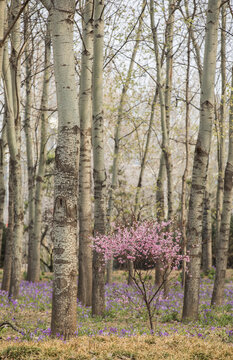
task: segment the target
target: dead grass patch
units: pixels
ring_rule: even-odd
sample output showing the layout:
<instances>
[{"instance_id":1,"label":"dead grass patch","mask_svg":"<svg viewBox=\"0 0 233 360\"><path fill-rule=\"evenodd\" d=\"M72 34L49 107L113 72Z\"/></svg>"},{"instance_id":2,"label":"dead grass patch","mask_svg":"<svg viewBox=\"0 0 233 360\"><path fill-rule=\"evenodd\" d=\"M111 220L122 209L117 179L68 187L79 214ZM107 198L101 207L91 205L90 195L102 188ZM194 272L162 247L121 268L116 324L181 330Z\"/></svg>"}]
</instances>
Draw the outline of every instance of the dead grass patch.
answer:
<instances>
[{"instance_id":1,"label":"dead grass patch","mask_svg":"<svg viewBox=\"0 0 233 360\"><path fill-rule=\"evenodd\" d=\"M220 342L205 341L195 338L189 338L181 336L176 336L164 338L160 338L155 336L137 336L129 338L107 337L96 336L91 338L87 337L82 337L74 339L68 342L64 342L59 340L51 340L39 343L28 342L20 343L12 343L0 342L0 360L8 359L15 360L58 360L125 360L129 359L134 360L160 360L164 359L181 360L233 360L233 345Z\"/></svg>"}]
</instances>

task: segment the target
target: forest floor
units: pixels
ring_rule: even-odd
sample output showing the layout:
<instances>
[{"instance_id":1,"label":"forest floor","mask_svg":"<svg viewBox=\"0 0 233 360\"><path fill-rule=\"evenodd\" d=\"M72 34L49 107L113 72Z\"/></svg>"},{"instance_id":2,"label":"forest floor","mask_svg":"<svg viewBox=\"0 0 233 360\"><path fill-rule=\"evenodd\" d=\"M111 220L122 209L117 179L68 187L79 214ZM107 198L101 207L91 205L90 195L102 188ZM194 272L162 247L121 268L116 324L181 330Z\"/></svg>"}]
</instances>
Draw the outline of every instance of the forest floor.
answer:
<instances>
[{"instance_id":1,"label":"forest floor","mask_svg":"<svg viewBox=\"0 0 233 360\"><path fill-rule=\"evenodd\" d=\"M227 275L223 307L210 308L210 302L213 285L214 272L210 272L208 277L203 277L201 282L200 297L200 313L198 321L190 323L181 323L183 292L178 274L174 277L167 300L161 296L157 298L154 304L156 311L154 324L155 328L154 335L150 331L146 310L137 291L132 287L127 285L127 274L122 271L114 272L114 283L106 287L106 309L104 317L91 318L91 309L83 307L78 301L78 314L77 335L73 340L65 341L58 335L58 339L50 340L50 326L52 285L51 274L44 274L40 283L34 284L24 281L21 285L20 296L18 300L9 300L6 293L0 291L0 304L1 314L0 323L0 359L12 359L16 360L25 359L59 359L63 360L106 359L188 359L192 360L225 359L233 359L233 270L229 270ZM1 326L5 322L11 323L15 329L7 325Z\"/></svg>"}]
</instances>

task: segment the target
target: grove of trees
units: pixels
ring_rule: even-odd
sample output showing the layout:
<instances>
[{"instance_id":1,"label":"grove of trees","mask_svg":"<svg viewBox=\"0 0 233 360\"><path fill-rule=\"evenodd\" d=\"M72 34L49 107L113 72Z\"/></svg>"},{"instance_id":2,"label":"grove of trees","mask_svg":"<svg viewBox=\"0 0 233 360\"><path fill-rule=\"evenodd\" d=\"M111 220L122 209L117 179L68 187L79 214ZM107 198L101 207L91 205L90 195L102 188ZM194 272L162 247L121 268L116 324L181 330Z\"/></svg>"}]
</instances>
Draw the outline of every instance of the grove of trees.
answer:
<instances>
[{"instance_id":1,"label":"grove of trees","mask_svg":"<svg viewBox=\"0 0 233 360\"><path fill-rule=\"evenodd\" d=\"M233 5L231 0L40 0L0 0L0 122L1 128L0 151L0 248L4 259L1 289L8 292L10 298L17 299L24 270L28 281L38 282L42 271L54 271L51 326L52 335L62 334L66 340L75 334L77 321L77 297L84 306L91 306L93 316L103 316L105 309L105 282L111 283L114 266L120 265L114 260L115 253L100 251L93 244L93 238L113 239L115 228L132 229L138 224L165 224L168 234L181 231L181 248L169 258L164 255L172 252L172 240L167 248L153 255L155 271L154 282L158 289L163 287L165 296L169 290L168 273L181 266L184 295L182 319L188 321L198 319L201 271L207 274L215 265L216 269L211 305L222 305L227 266L233 266L231 230L233 192L233 74L232 41ZM135 275L136 257L127 255L124 263L129 273L129 283L138 283ZM165 270L164 259L172 259Z\"/></svg>"}]
</instances>

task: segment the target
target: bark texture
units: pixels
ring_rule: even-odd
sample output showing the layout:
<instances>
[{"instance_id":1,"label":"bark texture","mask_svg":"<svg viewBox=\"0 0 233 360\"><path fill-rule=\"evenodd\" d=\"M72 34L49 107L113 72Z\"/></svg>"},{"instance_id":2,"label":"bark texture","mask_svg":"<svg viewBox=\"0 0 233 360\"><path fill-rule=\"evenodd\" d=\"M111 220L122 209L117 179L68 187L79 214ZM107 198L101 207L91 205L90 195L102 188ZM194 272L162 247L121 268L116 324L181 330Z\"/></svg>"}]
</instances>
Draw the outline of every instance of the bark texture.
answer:
<instances>
[{"instance_id":1,"label":"bark texture","mask_svg":"<svg viewBox=\"0 0 233 360\"><path fill-rule=\"evenodd\" d=\"M166 29L165 39L166 69L166 79L164 99L165 103L166 120L167 136L164 133L164 147L166 163L167 177L168 204L168 218L169 220L173 219L174 214L173 185L172 173L173 169L169 139L170 124L171 104L172 87L173 69L173 50L174 28L175 0L169 0L168 9L168 19Z\"/></svg>"},{"instance_id":2,"label":"bark texture","mask_svg":"<svg viewBox=\"0 0 233 360\"><path fill-rule=\"evenodd\" d=\"M14 190L13 195L14 193L14 227L12 255L13 256L9 296L16 298L18 297L21 278L22 247L23 229L23 221L22 188L20 152L20 109L20 68L18 58L19 60L20 40L20 23L19 19L15 24L11 34L11 63L9 59L7 42L4 46L3 71L4 88L6 96L8 112L7 125L7 137L11 160L12 181ZM20 1L16 0L11 1L10 16L10 21L13 22L19 11L20 7Z\"/></svg>"},{"instance_id":3,"label":"bark texture","mask_svg":"<svg viewBox=\"0 0 233 360\"><path fill-rule=\"evenodd\" d=\"M189 206L189 210L187 230L187 250L189 251L190 261L188 264L188 273L186 277L185 284L183 312L183 319L197 319L198 313L199 297L200 275L202 244L202 223L203 199L205 190L211 141L211 134L214 111L214 90L216 63L217 41L219 17L220 0L209 0L208 4L205 41L204 62L201 90L200 109L200 122L197 143L196 142L193 168L191 192Z\"/></svg>"},{"instance_id":4,"label":"bark texture","mask_svg":"<svg viewBox=\"0 0 233 360\"><path fill-rule=\"evenodd\" d=\"M229 121L229 144L227 164L226 164L224 180L224 192L223 207L221 219L220 235L217 249L216 258L216 272L212 297L211 302L212 305L221 305L223 301L224 293L224 286L226 274L229 242L230 224L232 208L233 188L233 130L232 126L233 120L233 89L231 92L231 101ZM232 70L232 88L233 86L233 68Z\"/></svg>"},{"instance_id":5,"label":"bark texture","mask_svg":"<svg viewBox=\"0 0 233 360\"><path fill-rule=\"evenodd\" d=\"M172 75L172 50L173 32L174 12L173 5L174 7L173 1L169 1L169 19L167 37L168 46L167 51L166 78L166 90L165 92L164 84L162 80L161 67L161 58L159 52L159 48L157 36L157 27L155 26L154 13L154 1L150 0L150 16L151 28L153 39L154 49L156 61L157 71L157 82L160 104L161 127L162 137L162 150L164 154L166 165L167 178L168 190L168 219L172 219L174 212L173 196L172 173L172 165L170 148L169 143L169 130L170 108L171 93Z\"/></svg>"},{"instance_id":6,"label":"bark texture","mask_svg":"<svg viewBox=\"0 0 233 360\"><path fill-rule=\"evenodd\" d=\"M54 198L53 230L54 246L54 275L52 305L52 313L51 326L52 336L56 336L57 333L64 335L65 340L73 335L77 328L77 217L78 163L79 159L78 155L79 143L79 115L78 108L77 87L75 79L75 64L73 44L73 21L75 9L75 0L66 0L60 1L56 0L50 3L46 1L50 15L54 61L58 114L58 139L55 157Z\"/></svg>"},{"instance_id":7,"label":"bark texture","mask_svg":"<svg viewBox=\"0 0 233 360\"><path fill-rule=\"evenodd\" d=\"M4 0L0 0L0 80L2 76L2 69L3 57L3 53L4 43L3 45L2 41L4 37L4 31L5 13L6 1Z\"/></svg>"},{"instance_id":8,"label":"bark texture","mask_svg":"<svg viewBox=\"0 0 233 360\"><path fill-rule=\"evenodd\" d=\"M203 205L203 218L202 239L202 267L205 274L207 274L210 269L211 269L212 265L212 231L211 212L211 208L210 193L207 188L205 192L204 200Z\"/></svg>"},{"instance_id":9,"label":"bark texture","mask_svg":"<svg viewBox=\"0 0 233 360\"><path fill-rule=\"evenodd\" d=\"M10 158L9 165L9 172L8 191L9 195L8 196L8 225L6 235L5 251L4 258L3 277L1 286L1 290L3 290L9 292L10 288L11 273L12 265L12 254L13 242L14 220L14 193L12 170L12 161Z\"/></svg>"},{"instance_id":10,"label":"bark texture","mask_svg":"<svg viewBox=\"0 0 233 360\"><path fill-rule=\"evenodd\" d=\"M182 178L182 182L181 205L181 221L182 243L182 251L185 256L187 249L187 238L186 234L187 218L187 210L186 206L187 198L187 183L189 172L189 158L190 154L189 143L189 139L190 117L190 112L189 89L190 67L190 52L191 34L190 30L191 26L189 26L188 30L187 53L187 59L186 82L186 86L185 97L186 102L185 107L186 105L185 118L185 167L184 172ZM182 285L184 285L186 273L186 261L183 261L182 276Z\"/></svg>"},{"instance_id":11,"label":"bark texture","mask_svg":"<svg viewBox=\"0 0 233 360\"><path fill-rule=\"evenodd\" d=\"M94 8L94 48L93 71L93 149L94 171L94 235L100 234L104 234L106 230L105 198L106 184L106 176L104 158L104 130L103 107L103 47L104 25L104 0L96 0ZM92 315L102 315L105 307L105 294L104 283L105 269L102 256L94 251L93 256L93 279L92 302Z\"/></svg>"},{"instance_id":12,"label":"bark texture","mask_svg":"<svg viewBox=\"0 0 233 360\"><path fill-rule=\"evenodd\" d=\"M151 107L150 119L147 133L146 142L144 152L142 158L139 175L138 181L135 198L134 217L139 220L139 216L140 214L138 213L140 204L140 195L144 173L145 171L147 158L150 146L150 143L152 130L154 119L155 106L156 106L158 95L158 90L157 86L156 88Z\"/></svg>"},{"instance_id":13,"label":"bark texture","mask_svg":"<svg viewBox=\"0 0 233 360\"><path fill-rule=\"evenodd\" d=\"M78 289L78 298L84 306L91 306L92 300L92 251L91 247L92 241L91 239L92 235L92 191L91 186L92 168L91 163L92 141L91 137L92 133L92 73L93 51L93 0L86 0L83 17L83 43L81 65L80 94L79 102L80 124L81 137L80 141L80 161L79 184L79 266Z\"/></svg>"},{"instance_id":14,"label":"bark texture","mask_svg":"<svg viewBox=\"0 0 233 360\"><path fill-rule=\"evenodd\" d=\"M221 218L223 203L224 181L224 165L225 143L225 131L226 109L226 82L227 84L226 75L226 8L227 4L223 4L221 8L221 19L222 17L221 26L221 83L222 81L221 88L221 98L220 113L220 117L218 125L218 154L217 160L218 158L218 180L216 202L216 232L215 247L216 251L217 251L220 234Z\"/></svg>"},{"instance_id":15,"label":"bark texture","mask_svg":"<svg viewBox=\"0 0 233 360\"><path fill-rule=\"evenodd\" d=\"M33 50L29 48L29 39L30 35L29 22L29 8L27 7L24 14L24 40L26 45L25 48L26 79L26 98L25 109L24 128L26 140L27 165L28 185L28 268L27 279L30 281L34 281L33 276L32 264L33 258L32 250L34 238L33 234L34 226L35 211L34 200L34 184L35 180L34 155L34 151L32 135L32 120L31 116L32 108L32 72ZM39 278L35 280L39 282Z\"/></svg>"},{"instance_id":16,"label":"bark texture","mask_svg":"<svg viewBox=\"0 0 233 360\"><path fill-rule=\"evenodd\" d=\"M0 254L1 256L2 248L2 241L4 225L4 215L5 195L6 191L5 190L5 184L4 179L5 169L6 163L5 165L6 149L7 145L6 132L7 111L7 109L6 104L5 106L4 116L2 132L2 136L0 140Z\"/></svg>"},{"instance_id":17,"label":"bark texture","mask_svg":"<svg viewBox=\"0 0 233 360\"><path fill-rule=\"evenodd\" d=\"M28 273L28 280L34 282L39 281L40 277L40 249L42 229L42 201L43 191L42 189L44 180L46 161L46 147L47 139L48 117L48 111L46 110L48 106L49 86L50 74L51 44L50 30L48 25L45 41L44 75L43 82L43 86L41 102L41 116L40 139L40 144L39 163L38 170L36 175L35 198L35 202L33 235L33 239L31 253L31 273Z\"/></svg>"}]
</instances>

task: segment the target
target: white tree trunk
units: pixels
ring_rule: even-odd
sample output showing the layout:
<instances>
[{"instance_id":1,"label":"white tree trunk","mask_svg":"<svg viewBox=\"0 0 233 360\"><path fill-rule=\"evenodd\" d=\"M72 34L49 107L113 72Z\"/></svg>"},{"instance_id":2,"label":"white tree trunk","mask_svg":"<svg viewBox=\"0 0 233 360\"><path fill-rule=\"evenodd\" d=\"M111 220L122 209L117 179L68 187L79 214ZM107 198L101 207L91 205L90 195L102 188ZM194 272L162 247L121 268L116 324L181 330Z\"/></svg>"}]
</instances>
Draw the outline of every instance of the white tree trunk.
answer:
<instances>
[{"instance_id":1,"label":"white tree trunk","mask_svg":"<svg viewBox=\"0 0 233 360\"><path fill-rule=\"evenodd\" d=\"M25 48L26 79L26 98L25 109L24 128L26 140L27 165L28 183L28 219L29 217L28 226L28 234L29 238L28 249L28 275L27 279L30 281L33 281L32 274L32 249L34 238L33 234L34 226L35 211L34 202L34 183L35 179L34 177L35 173L34 164L34 152L32 134L32 120L31 116L32 108L32 71L33 49L30 49L29 44L30 29L29 28L29 8L27 7L24 14L24 41L26 45Z\"/></svg>"},{"instance_id":2,"label":"white tree trunk","mask_svg":"<svg viewBox=\"0 0 233 360\"><path fill-rule=\"evenodd\" d=\"M189 251L190 261L188 264L188 271L185 283L183 314L183 319L196 319L198 315L200 275L202 244L202 227L203 199L206 185L206 181L211 140L211 134L214 111L214 91L216 64L217 41L219 17L220 0L209 0L207 14L206 32L205 41L204 64L201 90L200 109L200 123L198 137L195 149L190 200L187 230L187 250Z\"/></svg>"},{"instance_id":3,"label":"white tree trunk","mask_svg":"<svg viewBox=\"0 0 233 360\"><path fill-rule=\"evenodd\" d=\"M4 31L5 13L6 1L4 0L0 0L0 79L1 81L2 73L3 53L4 45L5 44L1 43L2 39L3 41L4 35Z\"/></svg>"},{"instance_id":4,"label":"white tree trunk","mask_svg":"<svg viewBox=\"0 0 233 360\"><path fill-rule=\"evenodd\" d=\"M227 163L225 168L224 187L224 192L223 207L221 219L220 235L216 255L216 272L213 292L211 302L212 305L221 305L223 301L224 297L224 287L226 274L228 254L229 240L230 229L230 225L232 210L233 188L233 131L232 127L233 119L233 90L231 92L231 103L229 115L229 143L228 156ZM232 82L231 87L233 88L233 67L232 70Z\"/></svg>"},{"instance_id":5,"label":"white tree trunk","mask_svg":"<svg viewBox=\"0 0 233 360\"><path fill-rule=\"evenodd\" d=\"M166 96L165 94L164 83L162 82L161 69L161 61L159 51L158 41L157 36L157 29L155 25L154 16L154 1L150 0L150 15L151 27L153 39L157 70L157 83L159 95L160 103L161 128L162 134L162 150L163 150L166 163L167 176L168 188L168 218L172 219L174 211L173 197L172 174L172 168L171 153L169 143L169 127L170 112L171 82L172 72L171 67L172 65L171 54L168 55L167 62L167 72L166 76L169 78L166 84ZM172 41L173 33L173 26L171 26L169 34L170 40L169 51L171 52ZM169 9L173 8L170 3ZM168 110L166 115L166 109Z\"/></svg>"},{"instance_id":6,"label":"white tree trunk","mask_svg":"<svg viewBox=\"0 0 233 360\"><path fill-rule=\"evenodd\" d=\"M136 192L135 198L134 215L137 220L140 214L138 212L140 204L140 195L144 173L145 170L147 157L150 145L150 142L152 130L154 119L154 115L155 107L157 103L158 93L158 89L156 86L156 88L151 107L149 126L147 132L146 142L144 152L141 163L138 182Z\"/></svg>"},{"instance_id":7,"label":"white tree trunk","mask_svg":"<svg viewBox=\"0 0 233 360\"><path fill-rule=\"evenodd\" d=\"M4 46L3 73L4 85L9 115L7 119L7 135L8 143L11 159L12 180L14 189L14 223L13 246L13 256L10 288L8 294L14 298L18 298L21 278L22 247L23 229L23 221L22 188L20 152L20 89L20 70L18 58L20 46L20 24L19 19L14 26L11 35L11 51L12 55L11 60L11 65L10 67L7 42ZM16 0L11 3L10 13L12 22L18 12L20 7L20 2Z\"/></svg>"},{"instance_id":8,"label":"white tree trunk","mask_svg":"<svg viewBox=\"0 0 233 360\"><path fill-rule=\"evenodd\" d=\"M9 164L9 170L8 191L8 224L6 236L4 260L3 275L2 283L1 286L1 290L3 290L9 292L10 288L11 273L12 267L12 258L13 242L14 220L14 192L12 168L12 161L10 157Z\"/></svg>"},{"instance_id":9,"label":"white tree trunk","mask_svg":"<svg viewBox=\"0 0 233 360\"><path fill-rule=\"evenodd\" d=\"M5 107L3 123L2 130L2 135L0 141L0 255L2 251L2 241L4 225L4 216L5 196L6 193L5 188L5 184L4 177L5 173L6 157L6 149L7 145L6 132L7 110L6 101L5 103Z\"/></svg>"},{"instance_id":10,"label":"white tree trunk","mask_svg":"<svg viewBox=\"0 0 233 360\"><path fill-rule=\"evenodd\" d=\"M54 196L53 232L54 244L54 275L52 305L52 313L51 326L52 336L56 336L57 333L64 335L64 338L68 338L73 335L77 328L77 218L77 206L79 147L79 115L78 106L77 85L75 79L75 62L73 44L73 21L75 10L75 0L46 1L50 15L54 62L58 113L58 138L55 159Z\"/></svg>"},{"instance_id":11,"label":"white tree trunk","mask_svg":"<svg viewBox=\"0 0 233 360\"><path fill-rule=\"evenodd\" d=\"M211 212L211 208L210 193L208 188L208 184L207 183L203 204L203 218L202 239L202 265L203 271L206 275L212 266L212 229Z\"/></svg>"},{"instance_id":12,"label":"white tree trunk","mask_svg":"<svg viewBox=\"0 0 233 360\"><path fill-rule=\"evenodd\" d=\"M79 301L85 306L90 306L92 301L92 251L91 247L92 241L91 239L92 235L92 191L91 187L92 169L91 163L92 141L91 137L92 135L92 74L93 50L93 0L86 0L83 17L83 42L81 68L80 91L79 105L81 138L80 141L80 161L79 184L79 262L78 293Z\"/></svg>"},{"instance_id":13,"label":"white tree trunk","mask_svg":"<svg viewBox=\"0 0 233 360\"><path fill-rule=\"evenodd\" d=\"M227 91L226 85L227 81L226 76L226 8L227 4L223 4L221 10L222 14L221 35L221 85L222 89L220 111L220 118L218 126L218 180L216 202L216 232L215 247L216 253L218 248L218 243L220 235L221 218L223 203L224 181L224 165L225 143L225 132L226 110L226 89Z\"/></svg>"},{"instance_id":14,"label":"white tree trunk","mask_svg":"<svg viewBox=\"0 0 233 360\"><path fill-rule=\"evenodd\" d=\"M34 282L39 281L40 275L40 247L42 231L42 199L43 191L42 189L44 180L46 161L47 128L48 126L48 112L47 110L48 106L49 86L49 82L51 74L50 68L51 48L51 42L49 26L48 25L45 41L45 48L44 71L43 86L41 102L41 116L40 139L40 146L39 161L38 170L36 175L35 198L34 224L33 231L33 239L31 253L32 258L28 260L31 261L31 273L28 272L28 280Z\"/></svg>"},{"instance_id":15,"label":"white tree trunk","mask_svg":"<svg viewBox=\"0 0 233 360\"><path fill-rule=\"evenodd\" d=\"M104 158L104 130L103 107L103 48L104 26L104 0L95 0L94 17L94 48L93 71L93 149L94 171L94 235L100 234L104 234L106 230L105 198L106 184L106 176ZM94 251L93 256L93 278L92 301L92 315L102 315L105 307L105 295L104 282L105 269L103 263L103 259L101 255Z\"/></svg>"}]
</instances>

